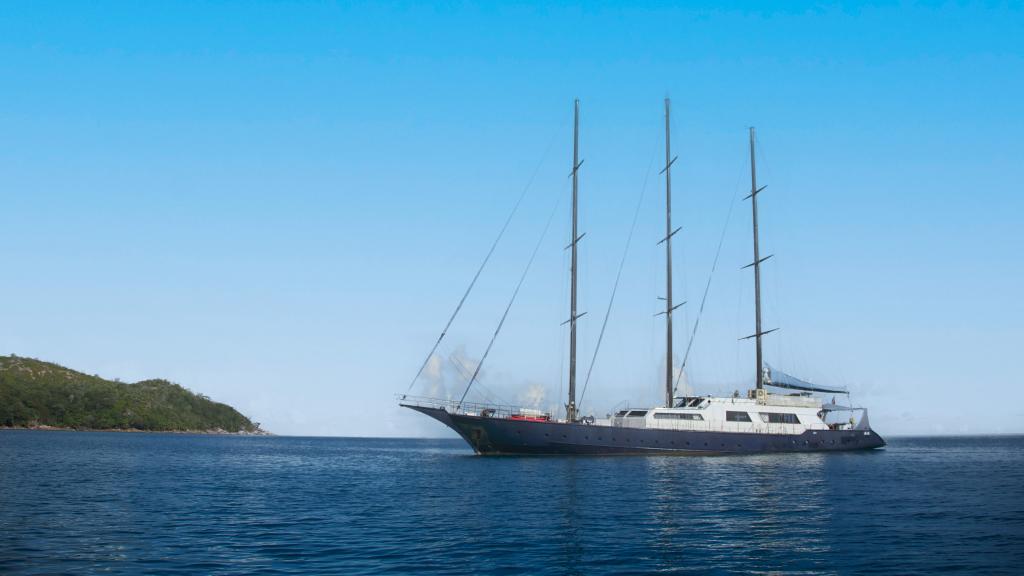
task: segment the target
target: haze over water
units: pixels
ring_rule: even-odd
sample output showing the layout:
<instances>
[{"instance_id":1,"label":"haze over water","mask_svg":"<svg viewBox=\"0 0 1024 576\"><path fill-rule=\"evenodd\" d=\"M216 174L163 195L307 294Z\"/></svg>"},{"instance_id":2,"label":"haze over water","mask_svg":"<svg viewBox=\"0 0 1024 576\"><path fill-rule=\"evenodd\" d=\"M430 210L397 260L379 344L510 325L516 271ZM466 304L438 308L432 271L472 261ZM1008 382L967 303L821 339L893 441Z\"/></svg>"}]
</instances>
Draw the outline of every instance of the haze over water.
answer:
<instances>
[{"instance_id":1,"label":"haze over water","mask_svg":"<svg viewBox=\"0 0 1024 576\"><path fill-rule=\"evenodd\" d=\"M438 573L511 573L599 574L648 572L741 573L773 570L785 573L1018 573L1024 562L1024 437L891 438L888 449L864 453L708 457L476 458L460 440L300 438L250 438L149 434L0 431L0 573L21 575L63 573L163 574Z\"/></svg>"}]
</instances>

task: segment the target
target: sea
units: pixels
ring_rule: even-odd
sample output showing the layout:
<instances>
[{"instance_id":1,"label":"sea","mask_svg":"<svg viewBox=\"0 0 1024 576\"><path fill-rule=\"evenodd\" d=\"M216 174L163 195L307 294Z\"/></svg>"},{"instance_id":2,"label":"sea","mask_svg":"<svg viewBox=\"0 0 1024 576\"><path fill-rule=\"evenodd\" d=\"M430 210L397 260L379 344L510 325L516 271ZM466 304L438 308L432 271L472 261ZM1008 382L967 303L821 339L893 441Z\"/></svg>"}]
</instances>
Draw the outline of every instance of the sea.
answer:
<instances>
[{"instance_id":1,"label":"sea","mask_svg":"<svg viewBox=\"0 0 1024 576\"><path fill-rule=\"evenodd\" d=\"M0 574L676 574L1024 574L1024 436L891 438L886 449L859 453L738 456L478 457L460 440L205 436L201 435L0 430Z\"/></svg>"}]
</instances>

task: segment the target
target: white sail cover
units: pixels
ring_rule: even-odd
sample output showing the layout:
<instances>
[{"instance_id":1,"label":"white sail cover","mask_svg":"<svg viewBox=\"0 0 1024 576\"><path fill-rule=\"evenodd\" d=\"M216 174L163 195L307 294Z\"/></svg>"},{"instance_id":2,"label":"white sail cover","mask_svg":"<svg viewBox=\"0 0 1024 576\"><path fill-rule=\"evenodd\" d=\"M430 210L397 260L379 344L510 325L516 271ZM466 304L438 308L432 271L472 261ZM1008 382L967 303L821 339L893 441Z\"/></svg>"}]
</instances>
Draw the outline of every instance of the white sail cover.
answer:
<instances>
[{"instance_id":1,"label":"white sail cover","mask_svg":"<svg viewBox=\"0 0 1024 576\"><path fill-rule=\"evenodd\" d=\"M769 380L766 384L774 387L798 390L812 392L847 394L847 389L843 387L835 387L823 386L807 382L792 376L768 366L770 376Z\"/></svg>"}]
</instances>

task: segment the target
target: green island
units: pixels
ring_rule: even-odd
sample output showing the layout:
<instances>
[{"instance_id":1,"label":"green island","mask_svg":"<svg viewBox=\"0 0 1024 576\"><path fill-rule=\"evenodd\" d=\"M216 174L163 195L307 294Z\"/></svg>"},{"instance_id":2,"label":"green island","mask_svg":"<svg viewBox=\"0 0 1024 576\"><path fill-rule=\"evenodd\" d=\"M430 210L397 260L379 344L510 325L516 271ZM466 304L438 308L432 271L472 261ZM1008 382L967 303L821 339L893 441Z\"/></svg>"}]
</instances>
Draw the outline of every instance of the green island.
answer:
<instances>
[{"instance_id":1,"label":"green island","mask_svg":"<svg viewBox=\"0 0 1024 576\"><path fill-rule=\"evenodd\" d=\"M217 433L248 434L266 434L259 426L230 406L210 399L166 380L154 379L131 383L112 381L72 370L53 363L12 355L0 357L0 427L18 428Z\"/></svg>"}]
</instances>

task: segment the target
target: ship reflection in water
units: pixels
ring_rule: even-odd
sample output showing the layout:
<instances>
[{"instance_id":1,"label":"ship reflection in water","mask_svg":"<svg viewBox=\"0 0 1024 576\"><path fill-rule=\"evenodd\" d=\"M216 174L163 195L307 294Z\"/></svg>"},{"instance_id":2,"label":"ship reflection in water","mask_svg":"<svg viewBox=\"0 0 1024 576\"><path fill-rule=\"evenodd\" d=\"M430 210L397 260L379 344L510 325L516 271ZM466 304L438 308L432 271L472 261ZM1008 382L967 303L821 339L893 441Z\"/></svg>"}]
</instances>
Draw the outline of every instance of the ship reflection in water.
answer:
<instances>
[{"instance_id":1,"label":"ship reflection in water","mask_svg":"<svg viewBox=\"0 0 1024 576\"><path fill-rule=\"evenodd\" d=\"M652 504L651 514L655 520L658 543L672 547L674 542L705 537L719 564L729 566L730 558L737 558L734 569L741 570L746 555L767 556L786 549L792 554L827 557L832 550L827 528L837 521L834 510L828 503L826 469L829 456L813 453L787 457L762 455L745 457L739 462L734 458L706 458L692 465L678 464L674 458L649 458L648 499ZM692 485L688 490L679 479L684 473ZM726 499L715 494L729 494Z\"/></svg>"}]
</instances>

